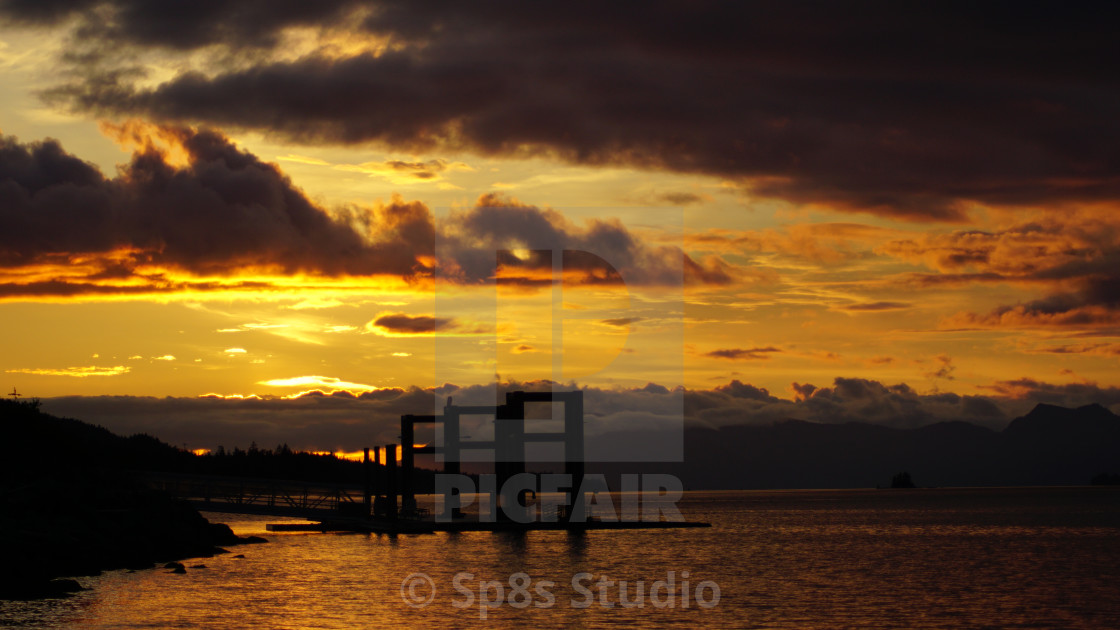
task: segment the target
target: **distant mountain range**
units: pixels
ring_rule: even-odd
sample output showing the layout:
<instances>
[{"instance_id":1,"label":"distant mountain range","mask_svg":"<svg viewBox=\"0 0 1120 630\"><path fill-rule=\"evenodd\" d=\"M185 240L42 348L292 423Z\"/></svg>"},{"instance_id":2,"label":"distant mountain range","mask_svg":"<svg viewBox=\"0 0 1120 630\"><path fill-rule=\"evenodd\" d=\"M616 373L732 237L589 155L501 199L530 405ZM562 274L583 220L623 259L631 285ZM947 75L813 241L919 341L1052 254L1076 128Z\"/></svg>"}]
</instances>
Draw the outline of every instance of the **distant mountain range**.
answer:
<instances>
[{"instance_id":1,"label":"distant mountain range","mask_svg":"<svg viewBox=\"0 0 1120 630\"><path fill-rule=\"evenodd\" d=\"M914 429L899 429L866 423L831 424L789 420L766 425L738 425L719 428L685 428L683 462L668 463L588 464L588 472L665 472L679 476L690 489L840 488L888 486L896 473L909 472L917 486L1085 485L1100 474L1120 474L1120 417L1098 404L1072 409L1042 403L998 432L965 422L942 422ZM225 457L197 457L144 434L123 439L102 428L78 421L53 417L27 405L0 401L0 427L6 435L0 446L0 477L8 484L21 478L38 478L107 466L124 469L325 480L361 480L361 465L316 455L252 449ZM610 434L595 438L588 451L608 452L612 443L657 444L658 434L646 431Z\"/></svg>"},{"instance_id":2,"label":"distant mountain range","mask_svg":"<svg viewBox=\"0 0 1120 630\"><path fill-rule=\"evenodd\" d=\"M591 464L588 469L613 475L622 472L666 472L679 476L690 489L839 488L888 486L894 474L907 470L918 486L978 486L1087 484L1100 473L1120 473L1120 417L1098 404L1074 409L1042 404L998 432L965 422L942 422L914 429L898 429L865 423L826 424L792 420L761 426L729 426L718 429L687 428L684 433L685 462L665 464ZM637 435L619 433L599 438L607 441L639 439Z\"/></svg>"}]
</instances>

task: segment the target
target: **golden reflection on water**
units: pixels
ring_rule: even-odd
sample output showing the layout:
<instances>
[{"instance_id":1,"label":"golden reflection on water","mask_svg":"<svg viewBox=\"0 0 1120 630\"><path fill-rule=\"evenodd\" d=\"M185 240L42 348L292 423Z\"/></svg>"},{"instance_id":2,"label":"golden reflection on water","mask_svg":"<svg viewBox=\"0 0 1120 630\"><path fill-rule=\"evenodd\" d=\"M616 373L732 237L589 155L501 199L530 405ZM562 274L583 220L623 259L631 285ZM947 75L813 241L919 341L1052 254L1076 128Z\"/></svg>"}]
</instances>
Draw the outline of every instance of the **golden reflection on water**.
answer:
<instances>
[{"instance_id":1,"label":"golden reflection on water","mask_svg":"<svg viewBox=\"0 0 1120 630\"><path fill-rule=\"evenodd\" d=\"M268 534L273 543L234 548L231 554L185 562L207 566L179 576L160 569L132 573L116 572L81 580L95 589L66 600L0 604L0 625L100 628L276 628L619 627L1113 627L1120 625L1120 535L1120 491L1112 489L1058 489L690 493L680 504L687 519L711 521L712 529L623 531L499 533L478 532L397 537L350 534ZM536 584L549 579L554 606L517 608L507 604L483 612L478 605L455 607L468 599L453 582L464 571L474 578L459 581L476 597L483 580L507 581L511 574L524 571ZM572 608L571 602L581 600L570 579L581 572L627 581L632 596L640 580L646 589L643 608L620 608L617 588L607 594L613 607ZM679 596L671 607L653 607L647 589L673 571L678 589L685 571L692 590L702 579L718 583L721 598L717 606L702 609L693 598L685 609ZM415 608L402 601L401 580L419 571L429 576L437 589L430 604ZM231 523L239 533L262 533L264 524L284 519L239 517Z\"/></svg>"}]
</instances>

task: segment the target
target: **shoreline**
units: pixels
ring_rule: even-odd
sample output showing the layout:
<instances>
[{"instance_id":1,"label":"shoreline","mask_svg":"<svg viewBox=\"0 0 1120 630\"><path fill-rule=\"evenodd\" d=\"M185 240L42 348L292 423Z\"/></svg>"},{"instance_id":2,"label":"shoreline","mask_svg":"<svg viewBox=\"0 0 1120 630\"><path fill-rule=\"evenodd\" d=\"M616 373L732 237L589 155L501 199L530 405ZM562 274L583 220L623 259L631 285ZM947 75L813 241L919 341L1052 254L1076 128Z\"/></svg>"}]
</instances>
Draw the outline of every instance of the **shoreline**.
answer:
<instances>
[{"instance_id":1,"label":"shoreline","mask_svg":"<svg viewBox=\"0 0 1120 630\"><path fill-rule=\"evenodd\" d=\"M57 489L49 481L25 486L4 496L5 514L0 520L0 551L7 559L5 572L0 575L0 600L23 600L65 596L84 589L72 578L98 575L105 571L121 569L136 570L153 569L165 564L229 553L224 547L269 542L258 536L237 536L227 524L209 521L188 504L136 485L127 479L121 479L122 484L113 489L111 498L103 495L103 488L93 489L82 483L64 497L42 490Z\"/></svg>"}]
</instances>

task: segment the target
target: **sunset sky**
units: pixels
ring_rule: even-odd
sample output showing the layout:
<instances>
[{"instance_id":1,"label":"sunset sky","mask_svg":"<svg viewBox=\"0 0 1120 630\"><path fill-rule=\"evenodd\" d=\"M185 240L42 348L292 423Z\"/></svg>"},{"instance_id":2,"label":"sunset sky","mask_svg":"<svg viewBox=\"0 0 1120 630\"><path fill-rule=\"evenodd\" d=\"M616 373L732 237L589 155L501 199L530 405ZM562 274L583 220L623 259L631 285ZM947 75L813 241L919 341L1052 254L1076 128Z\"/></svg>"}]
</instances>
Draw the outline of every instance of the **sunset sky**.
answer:
<instances>
[{"instance_id":1,"label":"sunset sky","mask_svg":"<svg viewBox=\"0 0 1120 630\"><path fill-rule=\"evenodd\" d=\"M681 395L689 421L718 424L794 418L911 424L959 418L999 427L1037 401L1120 407L1120 51L1111 14L1095 5L859 3L484 3L214 1L173 4L134 0L0 1L0 309L3 386L45 400L46 409L195 446L280 440L307 448L360 448L368 417L414 411L459 388L550 379L589 388L604 401L603 422L625 422L624 408L656 414L661 398Z\"/></svg>"}]
</instances>

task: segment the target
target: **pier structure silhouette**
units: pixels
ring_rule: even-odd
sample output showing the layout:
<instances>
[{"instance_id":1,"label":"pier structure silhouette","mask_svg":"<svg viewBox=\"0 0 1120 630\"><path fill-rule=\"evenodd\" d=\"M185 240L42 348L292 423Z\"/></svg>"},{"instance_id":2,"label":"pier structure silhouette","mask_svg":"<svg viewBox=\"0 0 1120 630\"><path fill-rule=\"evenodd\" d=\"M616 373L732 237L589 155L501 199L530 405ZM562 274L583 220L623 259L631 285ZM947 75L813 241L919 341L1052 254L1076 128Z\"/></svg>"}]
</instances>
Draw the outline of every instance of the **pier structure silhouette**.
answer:
<instances>
[{"instance_id":1,"label":"pier structure silhouette","mask_svg":"<svg viewBox=\"0 0 1120 630\"><path fill-rule=\"evenodd\" d=\"M306 518L319 523L301 527L310 530L328 529L393 533L413 532L554 529L604 529L708 526L704 523L678 521L598 519L590 515L583 483L586 478L583 391L507 392L503 405L455 405L449 397L441 414L401 416L400 442L363 449L364 479L362 483L336 484L175 474L147 474L149 483L193 504L200 510ZM471 519L463 512L459 486L447 483L442 493L442 510L437 514L419 506L416 499L416 455L432 455L444 465L440 474L461 477L465 451L492 451L495 483L489 494L490 519ZM512 480L526 474L526 446L537 442L562 445L565 484L552 489L566 497L555 513L526 519L510 518L510 514L531 514L526 493L541 491L538 474L531 489L523 488L511 495L500 491ZM563 407L563 431L526 432L526 403L561 403ZM491 416L495 432L492 440L471 440L461 432L462 417L474 415ZM437 444L416 445L416 425L441 425L443 439ZM277 525L276 530L302 528Z\"/></svg>"},{"instance_id":2,"label":"pier structure silhouette","mask_svg":"<svg viewBox=\"0 0 1120 630\"><path fill-rule=\"evenodd\" d=\"M401 421L401 480L377 484L377 489L387 488L386 499L389 506L395 506L397 495L401 498L401 510L409 516L417 509L413 488L416 454L433 454L444 463L443 474L460 475L463 451L475 450L492 451L496 488L501 490L514 476L526 473L525 450L529 443L557 443L563 446L564 473L571 482L556 489L567 494L569 501L562 509L562 520L568 523L586 498L581 491L585 475L584 444L583 391L567 392L507 392L505 404L490 406L455 406L449 397L441 415L403 415ZM563 432L527 432L525 425L525 403L555 403L563 403ZM466 415L484 415L494 417L494 440L470 441L463 439L460 428L461 418ZM443 429L442 445L415 446L415 428L417 424L441 424ZM449 484L443 495L444 517L453 519L462 517L458 487ZM510 510L524 509L525 492L521 491L515 499L520 505L507 505L500 503L507 498L498 493L491 500L493 506L498 508L498 516L506 519ZM394 469L390 466L381 470L391 473ZM396 447L388 444L387 449Z\"/></svg>"}]
</instances>

